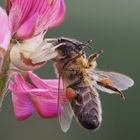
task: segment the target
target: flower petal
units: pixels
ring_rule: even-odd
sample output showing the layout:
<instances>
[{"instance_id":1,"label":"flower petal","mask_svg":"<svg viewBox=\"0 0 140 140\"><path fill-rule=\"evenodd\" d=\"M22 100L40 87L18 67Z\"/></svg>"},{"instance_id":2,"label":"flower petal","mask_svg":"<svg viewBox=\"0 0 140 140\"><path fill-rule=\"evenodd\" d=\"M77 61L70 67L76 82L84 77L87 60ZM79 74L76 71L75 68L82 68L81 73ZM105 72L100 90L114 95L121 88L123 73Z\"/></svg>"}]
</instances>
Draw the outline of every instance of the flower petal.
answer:
<instances>
[{"instance_id":1,"label":"flower petal","mask_svg":"<svg viewBox=\"0 0 140 140\"><path fill-rule=\"evenodd\" d=\"M17 82L10 81L9 84L9 88L8 86L9 90L13 91L12 92L12 98L14 109L15 114L17 119L22 121L23 120L24 120L30 117L32 114L34 110L32 105L26 92L29 88L30 87L32 87L29 84L25 86L26 83L25 82L21 75L19 75L19 74L15 72L14 75L15 81Z\"/></svg>"},{"instance_id":2,"label":"flower petal","mask_svg":"<svg viewBox=\"0 0 140 140\"><path fill-rule=\"evenodd\" d=\"M59 81L58 79L50 80L43 80L41 79L36 75L31 72L27 72L26 74L27 74L30 79L30 80L37 88L42 89L46 89L48 90L50 95L52 96L57 100L58 100L58 96L60 96L59 99L60 97L60 101L62 104L68 102L68 100L66 96L62 82L61 80L60 83L60 87L59 85Z\"/></svg>"},{"instance_id":3,"label":"flower petal","mask_svg":"<svg viewBox=\"0 0 140 140\"><path fill-rule=\"evenodd\" d=\"M47 24L48 28L52 28L59 25L59 24L63 22L65 15L66 11L65 4L64 0L58 0L59 2L59 4L56 3L56 8L54 5L54 11L53 9L51 15Z\"/></svg>"},{"instance_id":4,"label":"flower petal","mask_svg":"<svg viewBox=\"0 0 140 140\"><path fill-rule=\"evenodd\" d=\"M65 13L65 5L64 0L7 0L6 2L6 6L7 12L9 16L10 26L11 32L12 30L12 35L15 35L16 33L16 37L22 38L30 38L34 35L38 35L40 33L45 31L49 28L51 28L59 24L63 21ZM33 26L30 25L33 24Z\"/></svg>"},{"instance_id":5,"label":"flower petal","mask_svg":"<svg viewBox=\"0 0 140 140\"><path fill-rule=\"evenodd\" d=\"M36 24L36 20L38 16L38 13L35 14L31 17L22 25L21 26L18 30L16 34L16 38L19 39L17 38L22 38L23 40L26 39L31 38L29 37L33 36L35 29Z\"/></svg>"},{"instance_id":6,"label":"flower petal","mask_svg":"<svg viewBox=\"0 0 140 140\"><path fill-rule=\"evenodd\" d=\"M11 91L12 89L12 91L17 93L17 92L21 94L22 93L23 94L27 92L29 90L33 88L34 88L34 86L25 81L21 75L19 73L15 72L12 74L14 79L15 83L11 81L10 82L9 87ZM14 84L11 88L12 83L14 83Z\"/></svg>"},{"instance_id":7,"label":"flower petal","mask_svg":"<svg viewBox=\"0 0 140 140\"><path fill-rule=\"evenodd\" d=\"M39 115L40 116L43 118L50 118L57 117L59 113L62 113L63 111L63 109L61 105L60 108L58 108L58 104L56 100L54 99L50 99L45 97L49 94L51 93L45 92L43 94L39 92L33 92L29 94L30 100L32 101L32 105L33 104L36 111Z\"/></svg>"},{"instance_id":8,"label":"flower petal","mask_svg":"<svg viewBox=\"0 0 140 140\"><path fill-rule=\"evenodd\" d=\"M47 89L48 87L46 83L40 78L35 74L30 71L31 72L28 72L26 73L28 77L29 77L31 81L36 87L37 88L43 89Z\"/></svg>"},{"instance_id":9,"label":"flower petal","mask_svg":"<svg viewBox=\"0 0 140 140\"><path fill-rule=\"evenodd\" d=\"M7 13L9 13L11 7L11 3L10 0L5 0L5 5Z\"/></svg>"},{"instance_id":10,"label":"flower petal","mask_svg":"<svg viewBox=\"0 0 140 140\"><path fill-rule=\"evenodd\" d=\"M9 42L10 42L11 35L8 24L8 17L5 11L0 7L0 29L1 27L0 32L0 47L1 47L6 50L7 50Z\"/></svg>"},{"instance_id":11,"label":"flower petal","mask_svg":"<svg viewBox=\"0 0 140 140\"><path fill-rule=\"evenodd\" d=\"M20 26L21 14L21 10L19 6L17 5L13 5L11 9L10 8L10 12L8 16L9 16L9 27L12 35L14 35L19 27Z\"/></svg>"},{"instance_id":12,"label":"flower petal","mask_svg":"<svg viewBox=\"0 0 140 140\"><path fill-rule=\"evenodd\" d=\"M13 92L12 94L12 98L14 109L15 114L17 119L21 121L26 119L30 117L34 111L33 107L27 95L28 94L23 94L19 92ZM16 89L16 84L11 82L10 81L9 88L11 91L15 91Z\"/></svg>"},{"instance_id":13,"label":"flower petal","mask_svg":"<svg viewBox=\"0 0 140 140\"><path fill-rule=\"evenodd\" d=\"M45 80L46 83L50 92L54 95L52 96L59 98L61 104L67 103L68 101L67 97L66 96L65 89L63 84L61 80L60 82L60 86L58 88L59 82L60 81L56 79L52 79L50 80Z\"/></svg>"},{"instance_id":14,"label":"flower petal","mask_svg":"<svg viewBox=\"0 0 140 140\"><path fill-rule=\"evenodd\" d=\"M13 93L12 96L12 98L14 109L15 114L17 119L21 121L24 120L28 118L33 114L34 110L32 105L27 96L19 95L15 93Z\"/></svg>"},{"instance_id":15,"label":"flower petal","mask_svg":"<svg viewBox=\"0 0 140 140\"><path fill-rule=\"evenodd\" d=\"M48 81L40 79L40 78L31 72L26 72L23 74L22 75L16 72L13 73L13 78L14 80L9 82L9 89L13 92L12 95L13 102L14 108L15 113L18 120L23 120L28 118L33 113L34 109L39 115L40 116L44 118L51 118L56 117L64 111L62 105L64 102L65 101L60 98L64 96L66 99L64 91L61 89L59 90L60 94L58 94L57 85L58 87L58 80L50 80ZM64 95L59 97L59 95ZM56 85L51 85L54 84Z\"/></svg>"},{"instance_id":16,"label":"flower petal","mask_svg":"<svg viewBox=\"0 0 140 140\"><path fill-rule=\"evenodd\" d=\"M7 14L9 15L10 27L12 34L13 35L15 34L21 25L25 22L29 12L30 12L30 10L32 6L32 0L7 0L6 5Z\"/></svg>"}]
</instances>

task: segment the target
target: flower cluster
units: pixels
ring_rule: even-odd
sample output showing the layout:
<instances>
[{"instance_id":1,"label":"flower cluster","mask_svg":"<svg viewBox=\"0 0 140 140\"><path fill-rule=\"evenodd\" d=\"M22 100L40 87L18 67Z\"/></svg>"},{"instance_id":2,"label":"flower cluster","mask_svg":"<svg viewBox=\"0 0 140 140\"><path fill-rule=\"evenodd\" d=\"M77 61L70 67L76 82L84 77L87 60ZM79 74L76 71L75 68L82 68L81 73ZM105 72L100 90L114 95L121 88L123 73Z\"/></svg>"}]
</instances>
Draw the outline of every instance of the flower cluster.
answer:
<instances>
[{"instance_id":1,"label":"flower cluster","mask_svg":"<svg viewBox=\"0 0 140 140\"><path fill-rule=\"evenodd\" d=\"M45 80L41 79L30 71L40 67L47 62L48 57L46 57L48 49L52 48L52 44L48 43L44 38L44 36L48 29L52 28L59 25L63 21L65 14L65 4L64 0L6 0L6 10L0 7L0 25L1 29L0 34L0 83L0 104L1 106L7 88L12 91L12 97L15 114L18 120L23 120L29 117L34 111L40 116L44 118L50 118L58 116L59 113L63 113L63 109L62 105L66 100L63 90L60 89L60 95L63 97L60 102L60 106L58 103L58 80ZM53 53L51 57L49 58L53 57Z\"/></svg>"}]
</instances>

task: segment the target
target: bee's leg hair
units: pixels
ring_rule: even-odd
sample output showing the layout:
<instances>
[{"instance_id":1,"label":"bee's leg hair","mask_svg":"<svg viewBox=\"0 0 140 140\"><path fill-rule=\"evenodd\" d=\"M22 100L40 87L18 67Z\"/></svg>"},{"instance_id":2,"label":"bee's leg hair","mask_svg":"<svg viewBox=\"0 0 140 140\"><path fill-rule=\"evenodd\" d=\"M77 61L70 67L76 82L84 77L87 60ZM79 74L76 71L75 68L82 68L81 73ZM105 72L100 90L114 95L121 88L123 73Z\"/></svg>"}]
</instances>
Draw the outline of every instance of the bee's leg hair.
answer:
<instances>
[{"instance_id":1,"label":"bee's leg hair","mask_svg":"<svg viewBox=\"0 0 140 140\"><path fill-rule=\"evenodd\" d=\"M97 52L93 54L91 54L88 58L88 63L90 64L96 60L103 52L102 50Z\"/></svg>"}]
</instances>

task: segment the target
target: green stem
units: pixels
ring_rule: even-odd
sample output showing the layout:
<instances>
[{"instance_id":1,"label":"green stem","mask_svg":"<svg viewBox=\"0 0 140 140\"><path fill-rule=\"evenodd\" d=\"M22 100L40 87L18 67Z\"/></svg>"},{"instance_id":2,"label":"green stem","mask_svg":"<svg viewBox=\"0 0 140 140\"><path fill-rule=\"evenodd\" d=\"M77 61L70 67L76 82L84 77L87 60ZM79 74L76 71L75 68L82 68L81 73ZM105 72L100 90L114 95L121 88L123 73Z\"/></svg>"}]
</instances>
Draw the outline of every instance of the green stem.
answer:
<instances>
[{"instance_id":1,"label":"green stem","mask_svg":"<svg viewBox=\"0 0 140 140\"><path fill-rule=\"evenodd\" d=\"M0 60L1 62L0 63L3 63L1 64L0 77L0 109L2 106L3 101L6 91L7 91L7 87L9 79L9 75L10 61L10 49L12 47L9 47L9 49L6 51L1 48L0 51L2 59Z\"/></svg>"}]
</instances>

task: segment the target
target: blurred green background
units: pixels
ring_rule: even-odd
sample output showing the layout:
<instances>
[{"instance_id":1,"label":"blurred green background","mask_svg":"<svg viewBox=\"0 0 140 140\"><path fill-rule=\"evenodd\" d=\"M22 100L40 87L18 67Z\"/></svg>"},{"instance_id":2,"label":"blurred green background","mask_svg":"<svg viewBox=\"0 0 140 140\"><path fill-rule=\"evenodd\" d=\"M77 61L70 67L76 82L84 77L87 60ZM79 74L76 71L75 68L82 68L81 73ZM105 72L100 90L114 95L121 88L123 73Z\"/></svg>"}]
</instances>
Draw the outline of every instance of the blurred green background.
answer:
<instances>
[{"instance_id":1,"label":"blurred green background","mask_svg":"<svg viewBox=\"0 0 140 140\"><path fill-rule=\"evenodd\" d=\"M70 130L65 134L61 132L58 121L57 119L49 120L40 119L38 116L34 115L29 119L23 122L16 121L14 114L11 99L10 93L5 99L2 110L0 114L0 140L45 140L49 139L54 140L69 140L73 139L84 140L125 140L140 139L140 113L139 109L140 105L140 97L139 92L140 88L139 84L140 84L139 80L140 76L139 72L140 66L140 21L140 0L74 0L66 0L67 10L65 21L61 26L51 30L47 33L47 37L52 37L65 36L78 39L82 41L91 39L94 40L93 48L95 51L100 50L104 50L104 54L98 59L98 64L99 68L104 69L109 69L115 71L121 72L127 74L135 80L135 86L126 91L126 101L124 101L119 97L107 94L100 93L100 97L102 102L103 114L103 120L101 128L98 131L94 132L87 131L78 125L74 119ZM48 64L39 70L35 73L39 73L41 77L50 78L55 78L54 72L51 72L53 68L49 62ZM3 4L3 1L1 0L0 3Z\"/></svg>"}]
</instances>

